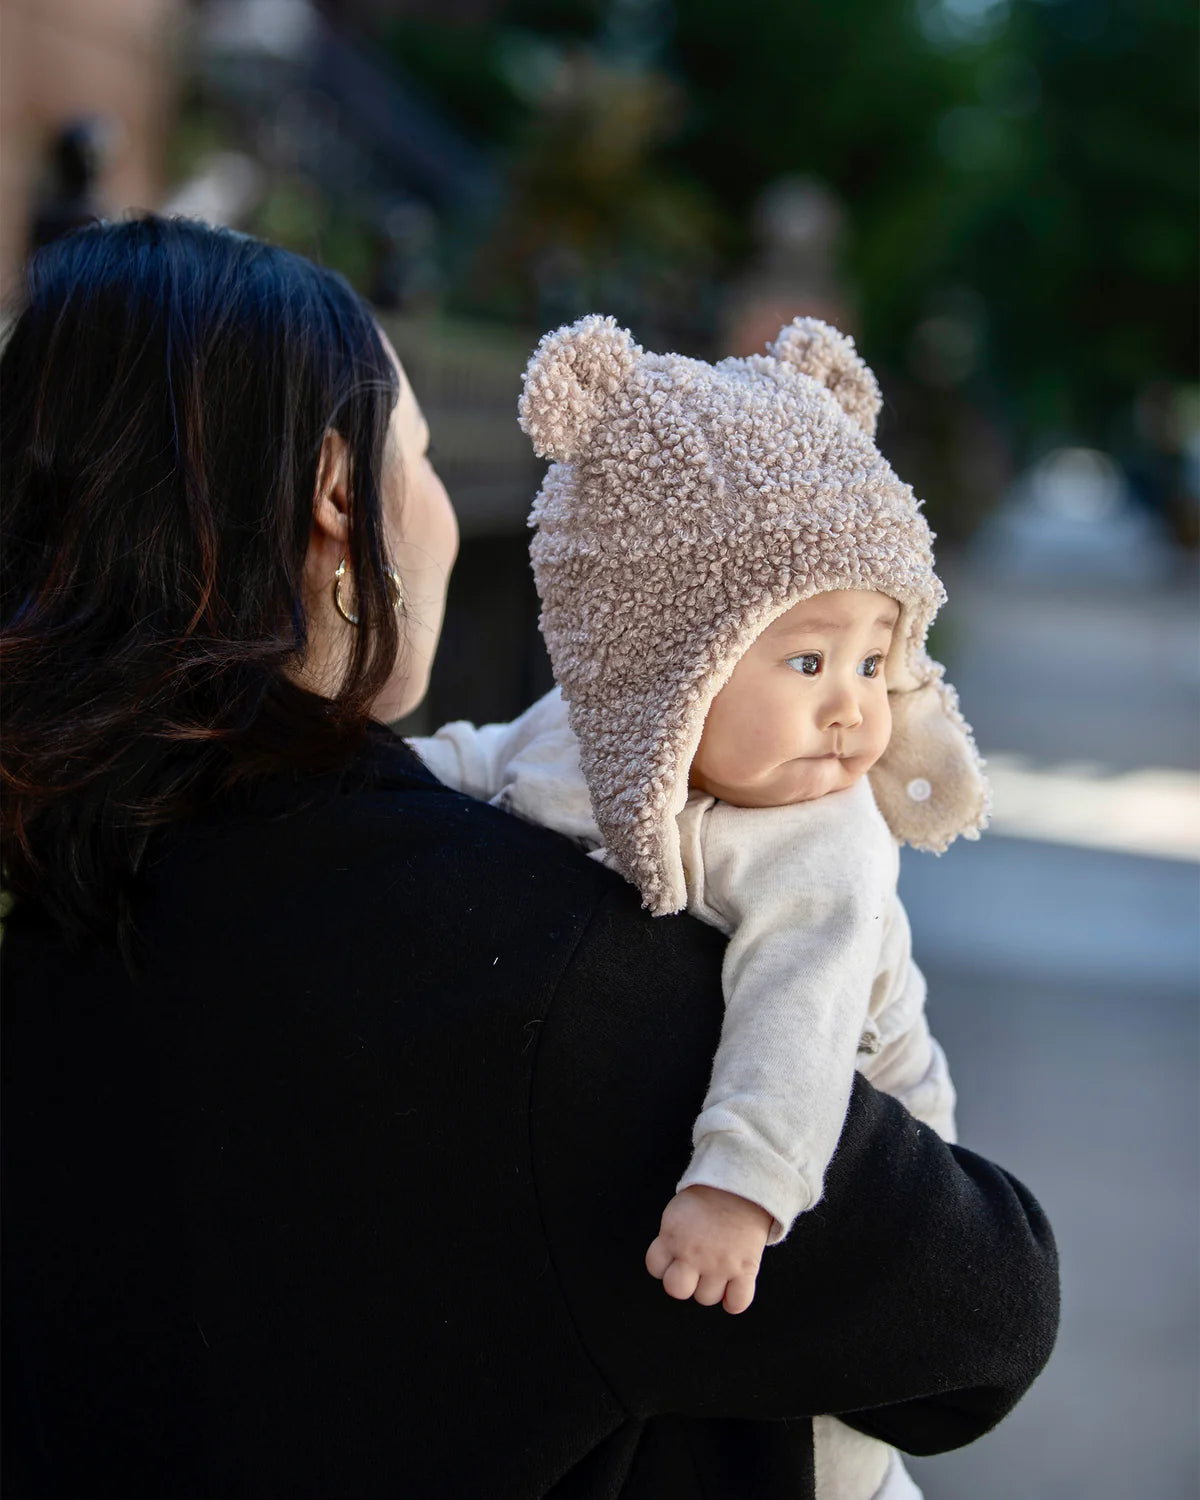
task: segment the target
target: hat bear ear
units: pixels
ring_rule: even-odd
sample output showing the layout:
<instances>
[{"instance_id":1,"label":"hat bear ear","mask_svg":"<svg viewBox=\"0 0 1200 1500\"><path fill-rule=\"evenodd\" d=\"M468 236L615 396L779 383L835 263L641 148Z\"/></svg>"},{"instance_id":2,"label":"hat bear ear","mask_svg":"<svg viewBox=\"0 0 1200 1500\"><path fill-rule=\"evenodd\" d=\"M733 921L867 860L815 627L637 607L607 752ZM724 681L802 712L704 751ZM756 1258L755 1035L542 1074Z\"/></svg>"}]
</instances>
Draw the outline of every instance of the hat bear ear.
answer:
<instances>
[{"instance_id":1,"label":"hat bear ear","mask_svg":"<svg viewBox=\"0 0 1200 1500\"><path fill-rule=\"evenodd\" d=\"M869 436L874 436L877 416L882 404L879 388L873 373L857 353L853 339L820 320L812 318L798 318L782 329L777 339L767 347L770 354L828 388L843 410Z\"/></svg>"},{"instance_id":2,"label":"hat bear ear","mask_svg":"<svg viewBox=\"0 0 1200 1500\"><path fill-rule=\"evenodd\" d=\"M591 315L543 336L528 365L519 406L519 421L540 456L567 463L580 455L609 398L617 391L642 351L628 331L618 327L614 318Z\"/></svg>"}]
</instances>

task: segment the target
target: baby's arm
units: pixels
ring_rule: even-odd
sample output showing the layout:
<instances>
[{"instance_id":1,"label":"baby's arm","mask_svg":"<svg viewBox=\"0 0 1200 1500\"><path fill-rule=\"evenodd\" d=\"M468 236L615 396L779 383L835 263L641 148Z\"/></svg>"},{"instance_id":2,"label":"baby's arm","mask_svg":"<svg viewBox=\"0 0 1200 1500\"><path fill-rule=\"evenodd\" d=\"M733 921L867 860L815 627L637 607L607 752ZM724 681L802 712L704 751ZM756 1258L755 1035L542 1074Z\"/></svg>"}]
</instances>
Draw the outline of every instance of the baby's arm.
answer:
<instances>
[{"instance_id":1,"label":"baby's arm","mask_svg":"<svg viewBox=\"0 0 1200 1500\"><path fill-rule=\"evenodd\" d=\"M896 1097L915 1118L932 1127L942 1139L952 1144L957 1140L955 1114L956 1094L944 1052L930 1032L925 1014L921 1011L914 1022L899 1036L885 1044L875 1056L861 1060L859 1069L875 1087Z\"/></svg>"},{"instance_id":2,"label":"baby's arm","mask_svg":"<svg viewBox=\"0 0 1200 1500\"><path fill-rule=\"evenodd\" d=\"M513 726L501 723L477 726L467 721L454 721L444 725L430 737L410 737L408 742L428 768L445 786L487 802L498 790L502 768L507 759L507 741Z\"/></svg>"},{"instance_id":3,"label":"baby's arm","mask_svg":"<svg viewBox=\"0 0 1200 1500\"><path fill-rule=\"evenodd\" d=\"M694 857L688 871L693 910L732 930L724 964L725 1020L708 1093L693 1132L694 1154L648 1254L647 1265L671 1294L714 1303L720 1277L729 1311L749 1304L763 1246L784 1237L796 1215L816 1203L841 1130L882 938L882 922L895 877L896 848L865 786L816 802L778 809L738 809L717 803L706 816L701 870Z\"/></svg>"},{"instance_id":4,"label":"baby's arm","mask_svg":"<svg viewBox=\"0 0 1200 1500\"><path fill-rule=\"evenodd\" d=\"M912 959L912 940L907 914L899 898L893 895L885 925L885 937L880 971L875 980L875 991L883 1001L880 1010L874 1010L867 1031L874 1039L874 1046L859 1055L858 1069L875 1087L899 1099L915 1118L931 1126L948 1144L956 1141L955 1114L956 1096L945 1055L931 1034L925 1012L926 982Z\"/></svg>"},{"instance_id":5,"label":"baby's arm","mask_svg":"<svg viewBox=\"0 0 1200 1500\"><path fill-rule=\"evenodd\" d=\"M437 778L455 790L484 801L494 798L507 781L509 763L527 746L550 728L565 722L565 709L558 689L554 689L513 721L476 726L468 721L455 721L445 724L430 737L412 737L407 741Z\"/></svg>"}]
</instances>

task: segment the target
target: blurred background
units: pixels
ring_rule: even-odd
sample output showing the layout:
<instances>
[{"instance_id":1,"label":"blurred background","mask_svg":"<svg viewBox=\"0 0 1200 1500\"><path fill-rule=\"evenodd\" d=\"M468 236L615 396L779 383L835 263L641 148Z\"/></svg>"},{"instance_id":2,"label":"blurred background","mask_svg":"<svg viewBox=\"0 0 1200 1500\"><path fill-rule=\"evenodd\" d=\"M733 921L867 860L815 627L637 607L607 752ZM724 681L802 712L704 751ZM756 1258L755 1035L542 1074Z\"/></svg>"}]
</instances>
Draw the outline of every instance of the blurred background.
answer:
<instances>
[{"instance_id":1,"label":"blurred background","mask_svg":"<svg viewBox=\"0 0 1200 1500\"><path fill-rule=\"evenodd\" d=\"M937 860L906 853L902 880L937 1028L956 1069L963 1139L1023 1175L1052 1214L1064 1259L1064 1331L1048 1371L1007 1424L963 1453L913 1465L929 1500L1184 1499L1200 1495L1200 1194L1198 1184L1200 1041L1200 656L1195 555L1200 532L1200 386L1197 368L1197 12L1192 0L244 0L0 0L0 277L11 292L30 249L96 215L147 207L237 226L337 267L377 306L429 415L438 465L459 511L464 538L430 697L404 729L513 716L550 684L527 562L525 518L541 472L514 420L522 368L540 333L591 310L615 314L645 346L711 358L757 350L796 314L817 314L853 333L884 388L879 445L927 503L951 597L935 638L994 775L993 831Z\"/></svg>"}]
</instances>

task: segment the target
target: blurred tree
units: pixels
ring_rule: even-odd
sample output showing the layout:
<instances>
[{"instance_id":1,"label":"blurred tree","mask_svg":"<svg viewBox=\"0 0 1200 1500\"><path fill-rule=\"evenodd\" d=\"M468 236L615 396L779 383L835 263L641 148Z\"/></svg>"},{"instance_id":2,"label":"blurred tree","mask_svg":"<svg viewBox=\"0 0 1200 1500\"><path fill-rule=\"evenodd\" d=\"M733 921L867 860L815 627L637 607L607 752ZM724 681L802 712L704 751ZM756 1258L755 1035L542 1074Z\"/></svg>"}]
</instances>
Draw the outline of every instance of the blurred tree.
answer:
<instances>
[{"instance_id":1,"label":"blurred tree","mask_svg":"<svg viewBox=\"0 0 1200 1500\"><path fill-rule=\"evenodd\" d=\"M582 48L563 52L527 125L516 137L511 170L512 197L476 265L470 289L477 300L502 298L516 320L535 326L548 326L599 306L635 326L650 344L666 341L685 347L706 347L711 324L711 295L716 267L712 248L718 224L706 192L657 164L658 148L675 127L682 103L678 89L659 72L625 68Z\"/></svg>"},{"instance_id":2,"label":"blurred tree","mask_svg":"<svg viewBox=\"0 0 1200 1500\"><path fill-rule=\"evenodd\" d=\"M677 152L744 224L754 193L773 175L801 167L825 179L851 207L855 234L849 250L871 352L898 367L908 365L913 324L946 287L970 286L982 295L987 360L1025 443L1055 428L1101 444L1138 387L1154 378L1191 379L1195 370L1196 88L1197 10L1188 0L928 0L918 5L850 0L829 7L760 2L749 26L738 0L679 0L674 52L695 101L694 127Z\"/></svg>"},{"instance_id":3,"label":"blurred tree","mask_svg":"<svg viewBox=\"0 0 1200 1500\"><path fill-rule=\"evenodd\" d=\"M527 2L502 6L503 18L483 30L412 18L393 20L383 33L393 54L505 160L509 198L450 295L458 310L495 313L533 328L601 306L636 326L646 340L667 339L681 347L706 348L711 329L718 263L714 250L725 225L706 186L667 158L666 148L680 131L689 106L687 91L659 62L669 38L670 8L656 0L610 0L607 5Z\"/></svg>"},{"instance_id":4,"label":"blurred tree","mask_svg":"<svg viewBox=\"0 0 1200 1500\"><path fill-rule=\"evenodd\" d=\"M1191 0L841 0L835 5L756 0L498 0L466 26L433 18L393 20L381 32L393 54L505 164L510 202L474 270L449 296L541 325L594 305L627 317L651 338L645 321L671 325L671 287L695 345L714 327L717 283L733 274L751 251L752 205L769 182L800 171L824 181L847 206L846 270L859 310L860 334L909 423L930 412L925 444L937 474L925 485L936 510L960 479L931 433L963 448L961 410L1009 431L1021 455L1062 438L1104 446L1129 429L1132 406L1147 385L1193 380L1196 366L1196 9Z\"/></svg>"},{"instance_id":5,"label":"blurred tree","mask_svg":"<svg viewBox=\"0 0 1200 1500\"><path fill-rule=\"evenodd\" d=\"M1056 4L1026 4L1014 16L1013 41L1040 96L1040 108L1025 115L1023 171L981 208L964 256L972 257L1005 318L996 335L997 357L1014 401L1032 432L1055 425L1097 443L1106 443L1135 393L1152 381L1195 379L1197 326L1195 104L1197 8L1174 0L1111 0L1101 5L1064 0Z\"/></svg>"}]
</instances>

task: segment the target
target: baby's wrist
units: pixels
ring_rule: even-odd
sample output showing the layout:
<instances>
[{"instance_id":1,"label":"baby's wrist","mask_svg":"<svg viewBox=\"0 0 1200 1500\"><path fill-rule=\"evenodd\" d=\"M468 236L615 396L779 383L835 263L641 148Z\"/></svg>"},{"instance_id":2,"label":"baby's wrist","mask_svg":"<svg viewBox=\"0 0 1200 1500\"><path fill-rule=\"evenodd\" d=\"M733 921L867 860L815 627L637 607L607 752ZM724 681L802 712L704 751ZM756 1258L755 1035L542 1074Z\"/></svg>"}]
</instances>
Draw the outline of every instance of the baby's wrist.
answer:
<instances>
[{"instance_id":1,"label":"baby's wrist","mask_svg":"<svg viewBox=\"0 0 1200 1500\"><path fill-rule=\"evenodd\" d=\"M753 1200L732 1190L707 1184L695 1183L683 1188L682 1192L696 1195L697 1199L724 1212L750 1218L760 1218L768 1225L774 1217L768 1210Z\"/></svg>"}]
</instances>

